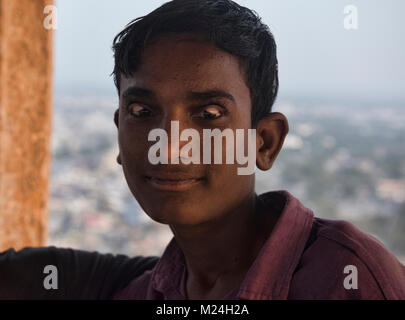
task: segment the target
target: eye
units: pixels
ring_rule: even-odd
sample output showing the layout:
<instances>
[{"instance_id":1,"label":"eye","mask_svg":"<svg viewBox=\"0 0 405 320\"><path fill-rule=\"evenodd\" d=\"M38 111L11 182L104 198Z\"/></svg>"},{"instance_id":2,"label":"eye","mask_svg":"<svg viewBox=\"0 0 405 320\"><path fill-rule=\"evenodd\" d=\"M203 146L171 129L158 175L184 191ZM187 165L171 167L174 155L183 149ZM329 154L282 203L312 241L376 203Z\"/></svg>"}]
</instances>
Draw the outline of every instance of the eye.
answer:
<instances>
[{"instance_id":1,"label":"eye","mask_svg":"<svg viewBox=\"0 0 405 320\"><path fill-rule=\"evenodd\" d=\"M134 116L137 117L146 117L151 115L151 111L148 109L138 104L132 103L128 108L129 113Z\"/></svg>"},{"instance_id":2,"label":"eye","mask_svg":"<svg viewBox=\"0 0 405 320\"><path fill-rule=\"evenodd\" d=\"M220 108L212 106L211 106L204 108L204 110L203 110L197 114L198 117L209 120L213 120L218 118L224 115L224 113Z\"/></svg>"}]
</instances>

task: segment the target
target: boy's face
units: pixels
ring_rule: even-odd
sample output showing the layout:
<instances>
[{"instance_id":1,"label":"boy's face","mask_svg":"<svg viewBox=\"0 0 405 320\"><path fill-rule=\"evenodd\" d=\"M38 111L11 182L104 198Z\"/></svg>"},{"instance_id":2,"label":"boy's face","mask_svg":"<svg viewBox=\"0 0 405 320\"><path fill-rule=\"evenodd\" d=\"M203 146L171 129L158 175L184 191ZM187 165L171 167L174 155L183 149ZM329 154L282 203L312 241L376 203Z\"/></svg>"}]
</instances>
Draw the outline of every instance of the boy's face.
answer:
<instances>
[{"instance_id":1,"label":"boy's face","mask_svg":"<svg viewBox=\"0 0 405 320\"><path fill-rule=\"evenodd\" d=\"M225 164L225 138L222 145L222 164L197 164L170 164L172 154L169 151L169 164L151 164L148 157L149 148L157 142L148 140L148 135L151 130L157 128L164 129L168 134L169 150L174 146L170 143L171 121L178 120L180 132L191 127L199 132L201 140L201 160L202 158L202 129L209 129L245 129L245 137L251 125L251 100L250 93L236 57L225 52L191 34L159 36L145 48L136 73L131 77L120 77L119 116L115 119L119 132L120 160L129 188L146 213L154 220L163 223L175 225L194 225L214 219L231 210L245 199L252 196L254 191L254 175L237 175L238 164ZM187 143L180 141L180 148ZM225 96L217 96L220 91ZM245 138L245 156L247 151Z\"/></svg>"}]
</instances>

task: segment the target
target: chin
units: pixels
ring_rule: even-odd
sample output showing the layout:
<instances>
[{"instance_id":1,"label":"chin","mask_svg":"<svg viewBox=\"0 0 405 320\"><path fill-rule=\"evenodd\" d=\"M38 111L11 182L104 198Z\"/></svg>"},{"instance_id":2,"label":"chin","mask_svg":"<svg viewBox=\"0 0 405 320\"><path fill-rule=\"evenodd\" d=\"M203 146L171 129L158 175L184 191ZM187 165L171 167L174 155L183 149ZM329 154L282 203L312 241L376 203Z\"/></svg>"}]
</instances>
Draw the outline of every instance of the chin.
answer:
<instances>
[{"instance_id":1,"label":"chin","mask_svg":"<svg viewBox=\"0 0 405 320\"><path fill-rule=\"evenodd\" d=\"M159 223L170 225L189 225L187 226L197 225L204 222L208 220L208 217L204 213L201 207L197 208L192 208L190 207L184 208L184 206L175 206L171 205L168 209L163 205L159 205L158 207L145 211L150 218L155 221Z\"/></svg>"}]
</instances>

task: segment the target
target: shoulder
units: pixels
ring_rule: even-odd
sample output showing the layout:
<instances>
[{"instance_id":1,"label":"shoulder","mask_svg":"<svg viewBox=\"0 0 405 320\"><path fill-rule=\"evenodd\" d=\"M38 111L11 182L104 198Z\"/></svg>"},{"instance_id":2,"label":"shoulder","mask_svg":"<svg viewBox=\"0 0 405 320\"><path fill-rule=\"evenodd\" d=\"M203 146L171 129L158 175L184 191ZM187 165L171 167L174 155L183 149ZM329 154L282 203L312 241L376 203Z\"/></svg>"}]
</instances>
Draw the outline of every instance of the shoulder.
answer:
<instances>
[{"instance_id":1,"label":"shoulder","mask_svg":"<svg viewBox=\"0 0 405 320\"><path fill-rule=\"evenodd\" d=\"M138 277L134 279L125 287L116 294L113 298L115 300L144 300L148 299L152 292L153 292L151 282L154 269L148 270Z\"/></svg>"},{"instance_id":2,"label":"shoulder","mask_svg":"<svg viewBox=\"0 0 405 320\"><path fill-rule=\"evenodd\" d=\"M291 282L290 291L290 298L307 297L311 298L340 299L405 299L405 268L391 252L375 237L362 231L347 221L315 218L310 238Z\"/></svg>"}]
</instances>

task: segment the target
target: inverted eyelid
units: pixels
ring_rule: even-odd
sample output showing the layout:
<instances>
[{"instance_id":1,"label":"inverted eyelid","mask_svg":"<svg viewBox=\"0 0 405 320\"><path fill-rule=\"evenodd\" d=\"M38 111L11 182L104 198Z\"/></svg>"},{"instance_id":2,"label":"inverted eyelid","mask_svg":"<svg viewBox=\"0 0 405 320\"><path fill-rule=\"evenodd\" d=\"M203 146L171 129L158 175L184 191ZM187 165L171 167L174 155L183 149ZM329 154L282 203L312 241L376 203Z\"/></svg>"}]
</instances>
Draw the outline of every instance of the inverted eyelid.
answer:
<instances>
[{"instance_id":1,"label":"inverted eyelid","mask_svg":"<svg viewBox=\"0 0 405 320\"><path fill-rule=\"evenodd\" d=\"M226 113L220 106L216 107L218 108L212 107L215 108L217 112L214 113L206 110L211 106L204 106L196 115L196 116L204 118L202 114L202 113L206 112L215 117L211 118L212 120L217 119L225 115Z\"/></svg>"},{"instance_id":2,"label":"inverted eyelid","mask_svg":"<svg viewBox=\"0 0 405 320\"><path fill-rule=\"evenodd\" d=\"M144 109L147 109L145 107L138 104L135 104L135 107L140 107ZM133 108L134 108L134 107L133 106Z\"/></svg>"},{"instance_id":3,"label":"inverted eyelid","mask_svg":"<svg viewBox=\"0 0 405 320\"><path fill-rule=\"evenodd\" d=\"M214 107L210 105L211 106L207 106L203 109L206 110L211 108L220 111L217 109L222 109L219 107Z\"/></svg>"}]
</instances>

